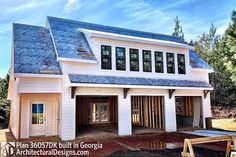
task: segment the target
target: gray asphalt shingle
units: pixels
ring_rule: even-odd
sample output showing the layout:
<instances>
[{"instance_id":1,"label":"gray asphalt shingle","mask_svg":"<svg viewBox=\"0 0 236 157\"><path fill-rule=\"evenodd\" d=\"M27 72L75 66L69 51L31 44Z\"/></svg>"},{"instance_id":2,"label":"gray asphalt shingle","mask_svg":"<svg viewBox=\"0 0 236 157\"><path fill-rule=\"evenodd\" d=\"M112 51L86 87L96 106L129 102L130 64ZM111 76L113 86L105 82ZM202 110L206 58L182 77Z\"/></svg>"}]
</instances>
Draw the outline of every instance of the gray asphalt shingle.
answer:
<instances>
[{"instance_id":1,"label":"gray asphalt shingle","mask_svg":"<svg viewBox=\"0 0 236 157\"><path fill-rule=\"evenodd\" d=\"M60 68L56 58L56 54L53 46L50 34L48 29L43 27L35 26L20 24L14 24L13 26L14 42L14 72L17 73L41 74L61 74Z\"/></svg>"},{"instance_id":2,"label":"gray asphalt shingle","mask_svg":"<svg viewBox=\"0 0 236 157\"><path fill-rule=\"evenodd\" d=\"M69 78L71 83L79 83L98 84L104 84L123 85L134 85L153 86L161 86L180 87L195 87L212 88L212 86L208 83L204 81L198 81L182 80L164 79L148 78L128 77L107 76L88 75L76 74L69 74Z\"/></svg>"},{"instance_id":3,"label":"gray asphalt shingle","mask_svg":"<svg viewBox=\"0 0 236 157\"><path fill-rule=\"evenodd\" d=\"M213 70L213 68L206 63L200 56L198 53L193 50L191 50L189 51L190 61L190 65L192 68L196 68L209 70Z\"/></svg>"}]
</instances>

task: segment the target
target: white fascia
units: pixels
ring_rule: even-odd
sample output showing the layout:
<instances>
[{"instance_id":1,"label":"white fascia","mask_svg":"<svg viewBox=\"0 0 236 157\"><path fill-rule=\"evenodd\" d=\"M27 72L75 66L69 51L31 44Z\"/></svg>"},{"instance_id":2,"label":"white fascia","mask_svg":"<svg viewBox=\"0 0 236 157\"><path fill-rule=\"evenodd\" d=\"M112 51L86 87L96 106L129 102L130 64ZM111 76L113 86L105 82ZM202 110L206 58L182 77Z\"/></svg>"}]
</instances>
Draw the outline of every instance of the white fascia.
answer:
<instances>
[{"instance_id":1,"label":"white fascia","mask_svg":"<svg viewBox=\"0 0 236 157\"><path fill-rule=\"evenodd\" d=\"M79 31L84 33L88 35L88 37L95 37L102 38L113 39L127 41L131 42L135 42L149 44L156 44L164 46L176 47L181 48L189 49L192 48L188 45L175 42L162 40L139 37L124 35L112 33L103 32L99 31L84 29L78 29Z\"/></svg>"},{"instance_id":2,"label":"white fascia","mask_svg":"<svg viewBox=\"0 0 236 157\"><path fill-rule=\"evenodd\" d=\"M214 70L212 69L208 69L194 68L190 68L194 71L198 71L210 73L214 73Z\"/></svg>"},{"instance_id":3,"label":"white fascia","mask_svg":"<svg viewBox=\"0 0 236 157\"><path fill-rule=\"evenodd\" d=\"M16 78L23 78L27 77L32 78L63 78L63 76L61 75L47 74L34 74L20 73L15 73L14 76Z\"/></svg>"},{"instance_id":4,"label":"white fascia","mask_svg":"<svg viewBox=\"0 0 236 157\"><path fill-rule=\"evenodd\" d=\"M179 87L163 86L151 86L135 85L122 85L106 84L96 84L80 83L69 83L69 87L97 87L118 88L136 88L153 89L181 89L198 90L213 90L213 88L211 87L208 88L204 87Z\"/></svg>"},{"instance_id":5,"label":"white fascia","mask_svg":"<svg viewBox=\"0 0 236 157\"><path fill-rule=\"evenodd\" d=\"M93 60L79 59L71 58L57 57L57 60L60 61L70 62L74 62L87 63L96 64L99 62L97 60Z\"/></svg>"}]
</instances>

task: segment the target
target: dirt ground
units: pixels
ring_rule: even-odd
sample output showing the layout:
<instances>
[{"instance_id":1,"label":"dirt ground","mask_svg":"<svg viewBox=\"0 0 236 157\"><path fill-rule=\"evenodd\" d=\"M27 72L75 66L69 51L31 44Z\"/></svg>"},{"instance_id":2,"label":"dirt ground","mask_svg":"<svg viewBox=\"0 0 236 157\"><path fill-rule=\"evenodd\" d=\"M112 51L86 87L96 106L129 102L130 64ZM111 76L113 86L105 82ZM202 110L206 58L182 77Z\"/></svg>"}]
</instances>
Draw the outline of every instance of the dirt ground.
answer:
<instances>
[{"instance_id":1,"label":"dirt ground","mask_svg":"<svg viewBox=\"0 0 236 157\"><path fill-rule=\"evenodd\" d=\"M157 134L152 134L138 135L122 137L109 138L105 139L88 139L81 139L72 141L78 143L82 142L91 143L95 143L99 142L103 145L103 149L94 150L92 149L89 150L89 157L102 157L106 156L117 157L126 156L128 157L135 156L133 157L150 156L164 157L169 156L179 156L183 148L183 143L185 138L194 138L198 136L176 133L159 133ZM194 149L199 156L224 156L224 151L227 143L216 143L214 144L210 144L200 145L194 146ZM23 142L40 141L60 141L59 137L34 137L34 138L19 140ZM15 141L8 129L0 130L0 141ZM76 148L72 150L77 150Z\"/></svg>"}]
</instances>

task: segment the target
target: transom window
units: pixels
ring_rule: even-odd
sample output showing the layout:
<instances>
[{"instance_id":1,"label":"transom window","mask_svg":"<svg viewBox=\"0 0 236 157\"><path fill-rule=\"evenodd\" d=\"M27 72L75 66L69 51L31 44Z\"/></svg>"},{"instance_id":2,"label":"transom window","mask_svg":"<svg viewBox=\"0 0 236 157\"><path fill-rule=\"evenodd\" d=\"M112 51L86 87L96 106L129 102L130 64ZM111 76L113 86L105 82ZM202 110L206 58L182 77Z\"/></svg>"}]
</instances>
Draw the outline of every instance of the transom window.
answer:
<instances>
[{"instance_id":1,"label":"transom window","mask_svg":"<svg viewBox=\"0 0 236 157\"><path fill-rule=\"evenodd\" d=\"M174 53L166 53L167 61L167 73L175 73L175 66Z\"/></svg>"},{"instance_id":2,"label":"transom window","mask_svg":"<svg viewBox=\"0 0 236 157\"><path fill-rule=\"evenodd\" d=\"M146 72L151 72L152 71L151 60L152 60L151 55L151 51L149 50L143 50L143 71Z\"/></svg>"},{"instance_id":3,"label":"transom window","mask_svg":"<svg viewBox=\"0 0 236 157\"><path fill-rule=\"evenodd\" d=\"M125 57L126 59L125 54L125 48L120 47L116 47L116 70L126 70L126 60Z\"/></svg>"},{"instance_id":4,"label":"transom window","mask_svg":"<svg viewBox=\"0 0 236 157\"><path fill-rule=\"evenodd\" d=\"M130 49L130 71L139 71L139 53L138 49Z\"/></svg>"},{"instance_id":5,"label":"transom window","mask_svg":"<svg viewBox=\"0 0 236 157\"><path fill-rule=\"evenodd\" d=\"M163 73L163 52L156 51L155 54L155 72L159 73Z\"/></svg>"},{"instance_id":6,"label":"transom window","mask_svg":"<svg viewBox=\"0 0 236 157\"><path fill-rule=\"evenodd\" d=\"M178 73L181 74L186 74L185 61L185 55L183 54L177 54L178 64Z\"/></svg>"},{"instance_id":7,"label":"transom window","mask_svg":"<svg viewBox=\"0 0 236 157\"><path fill-rule=\"evenodd\" d=\"M111 53L111 46L107 46L103 45L101 47L101 68L104 69L112 69Z\"/></svg>"}]
</instances>

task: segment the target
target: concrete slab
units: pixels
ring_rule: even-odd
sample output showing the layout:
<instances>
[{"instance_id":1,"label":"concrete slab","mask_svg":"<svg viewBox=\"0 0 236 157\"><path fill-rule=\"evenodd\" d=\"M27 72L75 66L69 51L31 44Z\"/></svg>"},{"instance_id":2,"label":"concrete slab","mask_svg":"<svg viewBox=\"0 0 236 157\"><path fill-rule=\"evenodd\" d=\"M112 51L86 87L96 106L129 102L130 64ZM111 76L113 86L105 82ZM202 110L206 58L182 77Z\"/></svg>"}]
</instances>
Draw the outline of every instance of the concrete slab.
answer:
<instances>
[{"instance_id":1,"label":"concrete slab","mask_svg":"<svg viewBox=\"0 0 236 157\"><path fill-rule=\"evenodd\" d=\"M235 137L236 139L236 132L225 131L209 130L194 130L192 131L181 131L181 133L189 134L193 135L202 136L208 136L212 137L216 136L231 135Z\"/></svg>"}]
</instances>

